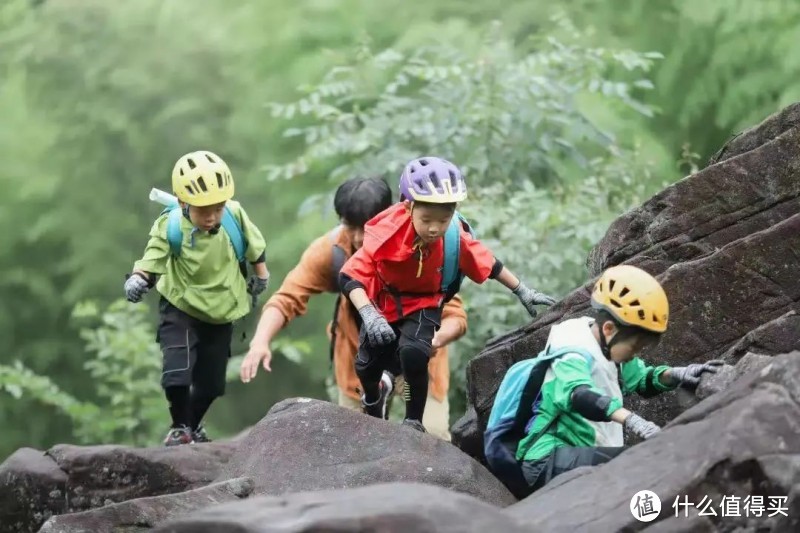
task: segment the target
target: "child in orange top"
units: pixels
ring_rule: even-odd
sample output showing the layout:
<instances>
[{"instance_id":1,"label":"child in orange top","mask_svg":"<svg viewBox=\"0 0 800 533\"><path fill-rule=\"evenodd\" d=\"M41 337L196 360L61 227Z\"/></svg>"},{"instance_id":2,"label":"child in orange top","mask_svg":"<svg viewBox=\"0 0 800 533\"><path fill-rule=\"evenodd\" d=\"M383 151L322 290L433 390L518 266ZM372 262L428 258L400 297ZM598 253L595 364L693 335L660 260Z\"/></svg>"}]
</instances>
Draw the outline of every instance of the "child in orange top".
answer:
<instances>
[{"instance_id":1,"label":"child in orange top","mask_svg":"<svg viewBox=\"0 0 800 533\"><path fill-rule=\"evenodd\" d=\"M363 247L345 263L340 275L340 285L363 319L356 369L363 388L362 403L366 414L386 419L386 400L392 391L391 380L381 379L385 370L393 374L403 373L409 388L404 424L425 432L421 422L426 403L428 386L428 359L432 351L431 341L440 324L442 308L447 296L441 288L444 253L443 237L455 213L456 204L467 197L466 183L459 169L448 161L435 157L422 157L407 164L400 180L401 202L382 212L366 224ZM556 303L553 298L527 287L462 226L460 237L459 270L479 285L491 277L511 289L532 317L536 316L535 305Z\"/></svg>"}]
</instances>

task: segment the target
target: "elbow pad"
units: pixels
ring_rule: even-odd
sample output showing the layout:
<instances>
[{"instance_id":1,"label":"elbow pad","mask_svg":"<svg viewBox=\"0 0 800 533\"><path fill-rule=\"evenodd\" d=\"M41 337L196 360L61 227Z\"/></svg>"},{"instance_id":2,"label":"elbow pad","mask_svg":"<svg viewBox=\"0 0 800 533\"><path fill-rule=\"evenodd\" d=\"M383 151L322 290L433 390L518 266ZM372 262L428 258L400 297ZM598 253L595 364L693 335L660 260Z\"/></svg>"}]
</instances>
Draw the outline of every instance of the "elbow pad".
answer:
<instances>
[{"instance_id":1,"label":"elbow pad","mask_svg":"<svg viewBox=\"0 0 800 533\"><path fill-rule=\"evenodd\" d=\"M352 291L358 288L365 289L364 285L360 282L343 273L340 273L338 280L340 286L343 294L348 297Z\"/></svg>"},{"instance_id":2,"label":"elbow pad","mask_svg":"<svg viewBox=\"0 0 800 533\"><path fill-rule=\"evenodd\" d=\"M573 410L588 420L599 422L604 422L609 421L609 417L606 412L612 400L609 396L599 394L591 389L588 385L580 385L574 389L571 395L571 402Z\"/></svg>"},{"instance_id":3,"label":"elbow pad","mask_svg":"<svg viewBox=\"0 0 800 533\"><path fill-rule=\"evenodd\" d=\"M496 279L497 277L503 269L504 265L501 261L495 258L495 263L494 263L491 271L488 277L490 279Z\"/></svg>"}]
</instances>

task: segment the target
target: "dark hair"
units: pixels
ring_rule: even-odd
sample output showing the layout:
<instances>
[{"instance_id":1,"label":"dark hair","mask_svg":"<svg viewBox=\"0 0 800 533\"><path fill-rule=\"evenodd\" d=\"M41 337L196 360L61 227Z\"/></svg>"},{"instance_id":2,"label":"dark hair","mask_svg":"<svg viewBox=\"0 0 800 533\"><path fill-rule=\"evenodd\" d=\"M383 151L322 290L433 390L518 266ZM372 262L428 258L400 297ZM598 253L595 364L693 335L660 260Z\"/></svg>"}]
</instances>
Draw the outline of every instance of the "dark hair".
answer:
<instances>
[{"instance_id":1,"label":"dark hair","mask_svg":"<svg viewBox=\"0 0 800 533\"><path fill-rule=\"evenodd\" d=\"M378 177L357 177L346 181L336 189L334 200L334 208L338 217L349 224L357 226L362 226L377 214L391 206L392 202L391 190L385 179Z\"/></svg>"},{"instance_id":2,"label":"dark hair","mask_svg":"<svg viewBox=\"0 0 800 533\"><path fill-rule=\"evenodd\" d=\"M662 334L647 330L640 327L627 325L623 324L618 320L609 312L604 309L595 311L595 319L601 329L605 322L611 322L618 328L617 338L622 341L628 338L635 337L645 339L647 344L656 344L660 339Z\"/></svg>"}]
</instances>

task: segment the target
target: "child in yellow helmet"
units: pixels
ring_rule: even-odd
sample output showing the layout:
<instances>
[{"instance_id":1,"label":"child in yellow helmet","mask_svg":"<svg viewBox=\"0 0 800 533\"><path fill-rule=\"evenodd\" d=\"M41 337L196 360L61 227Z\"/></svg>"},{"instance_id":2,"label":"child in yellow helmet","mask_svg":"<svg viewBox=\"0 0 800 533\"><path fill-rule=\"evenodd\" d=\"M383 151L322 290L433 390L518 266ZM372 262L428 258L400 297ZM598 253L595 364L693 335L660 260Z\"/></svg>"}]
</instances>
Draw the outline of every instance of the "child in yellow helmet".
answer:
<instances>
[{"instance_id":1,"label":"child in yellow helmet","mask_svg":"<svg viewBox=\"0 0 800 533\"><path fill-rule=\"evenodd\" d=\"M175 164L172 175L172 188L179 201L176 225L179 254L170 243L170 213L163 213L154 223L142 258L135 262L132 275L126 280L124 290L129 301L137 303L154 284L160 294L160 318L157 337L163 353L163 370L161 383L169 403L172 426L164 442L166 446L209 441L201 422L212 402L224 394L226 368L231 349L233 322L250 311L250 295L254 297L266 290L269 276L265 261L265 240L238 202L233 201L234 181L228 166L219 156L207 151L198 151L184 155ZM246 282L233 243L234 236L220 230L225 215L232 218L244 241L243 258L252 265L255 274Z\"/></svg>"},{"instance_id":2,"label":"child in yellow helmet","mask_svg":"<svg viewBox=\"0 0 800 533\"><path fill-rule=\"evenodd\" d=\"M623 427L646 440L660 431L659 426L623 408L623 394L635 392L644 397L654 396L682 385L695 388L704 372L716 372L722 361L715 361L683 367L649 366L634 355L646 347L657 343L667 328L669 311L667 295L657 280L645 271L629 265L621 265L607 269L596 282L590 301L597 315L567 320L551 327L546 352L565 350L566 354L553 359L542 382L538 402L531 407L533 415L526 427L526 436L518 443L517 452L528 494L542 487L554 477L577 467L595 465L607 462L627 448L623 444Z\"/></svg>"}]
</instances>

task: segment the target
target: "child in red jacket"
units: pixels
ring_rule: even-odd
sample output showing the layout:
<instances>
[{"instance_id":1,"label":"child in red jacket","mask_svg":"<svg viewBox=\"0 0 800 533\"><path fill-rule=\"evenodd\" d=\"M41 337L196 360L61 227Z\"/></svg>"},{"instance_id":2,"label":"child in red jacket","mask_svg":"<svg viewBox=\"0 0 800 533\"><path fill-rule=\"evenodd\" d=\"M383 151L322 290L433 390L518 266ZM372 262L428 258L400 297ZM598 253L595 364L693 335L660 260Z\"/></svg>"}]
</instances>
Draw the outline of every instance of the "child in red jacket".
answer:
<instances>
[{"instance_id":1,"label":"child in red jacket","mask_svg":"<svg viewBox=\"0 0 800 533\"><path fill-rule=\"evenodd\" d=\"M422 157L407 164L400 180L400 202L366 223L363 247L349 259L341 270L340 285L344 294L353 302L363 321L356 364L356 370L363 388L362 403L365 414L386 419L386 401L393 389L391 375L403 374L408 387L404 425L425 432L421 422L426 403L428 386L428 363L435 334L440 325L442 309L446 296L441 287L444 258L443 238L458 204L467 197L466 183L459 169L448 161L435 157ZM460 237L459 270L479 285L491 277L511 289L532 317L536 316L535 305L556 303L553 298L527 287L462 226Z\"/></svg>"}]
</instances>

